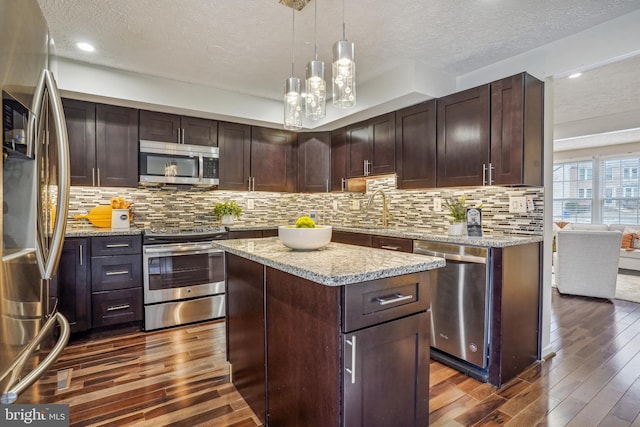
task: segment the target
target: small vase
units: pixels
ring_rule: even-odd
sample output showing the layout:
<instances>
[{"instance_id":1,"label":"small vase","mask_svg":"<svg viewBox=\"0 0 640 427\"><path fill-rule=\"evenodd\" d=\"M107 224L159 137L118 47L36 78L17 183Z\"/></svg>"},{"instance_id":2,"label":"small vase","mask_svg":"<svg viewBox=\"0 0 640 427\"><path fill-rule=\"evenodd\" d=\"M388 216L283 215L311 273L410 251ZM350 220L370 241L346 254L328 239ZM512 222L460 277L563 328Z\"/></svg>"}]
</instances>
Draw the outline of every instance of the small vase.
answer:
<instances>
[{"instance_id":1,"label":"small vase","mask_svg":"<svg viewBox=\"0 0 640 427\"><path fill-rule=\"evenodd\" d=\"M459 236L463 234L463 229L464 223L460 222L455 223L451 224L448 227L448 235L455 236Z\"/></svg>"},{"instance_id":2,"label":"small vase","mask_svg":"<svg viewBox=\"0 0 640 427\"><path fill-rule=\"evenodd\" d=\"M223 215L221 219L221 224L224 225L231 225L234 223L234 219L233 215Z\"/></svg>"}]
</instances>

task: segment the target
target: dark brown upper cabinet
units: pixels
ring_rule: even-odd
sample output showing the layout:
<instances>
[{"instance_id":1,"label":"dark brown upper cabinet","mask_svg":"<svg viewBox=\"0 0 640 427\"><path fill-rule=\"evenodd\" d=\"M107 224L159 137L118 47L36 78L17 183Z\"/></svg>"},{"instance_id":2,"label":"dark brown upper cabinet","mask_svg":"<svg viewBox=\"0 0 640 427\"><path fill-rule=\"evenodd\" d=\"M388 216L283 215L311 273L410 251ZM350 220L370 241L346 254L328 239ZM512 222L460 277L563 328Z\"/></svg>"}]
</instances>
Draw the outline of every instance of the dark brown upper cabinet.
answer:
<instances>
[{"instance_id":1,"label":"dark brown upper cabinet","mask_svg":"<svg viewBox=\"0 0 640 427\"><path fill-rule=\"evenodd\" d=\"M250 167L251 153L251 126L248 125L224 122L220 122L218 139L219 143L219 184L218 188L222 190L230 190L245 191L249 190L249 180L251 173Z\"/></svg>"},{"instance_id":2,"label":"dark brown upper cabinet","mask_svg":"<svg viewBox=\"0 0 640 427\"><path fill-rule=\"evenodd\" d=\"M138 187L138 113L136 109L74 100L64 99L63 104L69 141L71 185L89 186Z\"/></svg>"},{"instance_id":3,"label":"dark brown upper cabinet","mask_svg":"<svg viewBox=\"0 0 640 427\"><path fill-rule=\"evenodd\" d=\"M298 133L298 163L297 167L298 175L298 192L329 192L330 186L331 136L331 132L318 132L316 133Z\"/></svg>"},{"instance_id":4,"label":"dark brown upper cabinet","mask_svg":"<svg viewBox=\"0 0 640 427\"><path fill-rule=\"evenodd\" d=\"M521 73L491 83L491 180L490 184L501 185L520 185L543 186L543 115L544 83L529 74Z\"/></svg>"},{"instance_id":5,"label":"dark brown upper cabinet","mask_svg":"<svg viewBox=\"0 0 640 427\"><path fill-rule=\"evenodd\" d=\"M403 189L430 188L436 187L436 99L396 111L396 130L395 137L397 184L398 188Z\"/></svg>"},{"instance_id":6,"label":"dark brown upper cabinet","mask_svg":"<svg viewBox=\"0 0 640 427\"><path fill-rule=\"evenodd\" d=\"M330 191L345 191L346 187L347 171L347 151L346 128L341 128L331 132L331 161L330 168L331 180Z\"/></svg>"},{"instance_id":7,"label":"dark brown upper cabinet","mask_svg":"<svg viewBox=\"0 0 640 427\"><path fill-rule=\"evenodd\" d=\"M395 172L395 111L366 121L351 125L346 128L347 148L347 174L349 178L390 173Z\"/></svg>"},{"instance_id":8,"label":"dark brown upper cabinet","mask_svg":"<svg viewBox=\"0 0 640 427\"><path fill-rule=\"evenodd\" d=\"M524 72L489 84L453 94L437 100L437 183L437 187L492 185L542 185L543 129L543 106L544 88L542 82Z\"/></svg>"},{"instance_id":9,"label":"dark brown upper cabinet","mask_svg":"<svg viewBox=\"0 0 640 427\"><path fill-rule=\"evenodd\" d=\"M483 85L450 95L437 100L437 187L444 187L483 185L483 176L487 176L486 170L489 166L489 139L490 135L489 96L489 85Z\"/></svg>"},{"instance_id":10,"label":"dark brown upper cabinet","mask_svg":"<svg viewBox=\"0 0 640 427\"><path fill-rule=\"evenodd\" d=\"M218 121L205 119L144 110L140 110L140 139L153 141L168 142L206 146L218 146Z\"/></svg>"},{"instance_id":11,"label":"dark brown upper cabinet","mask_svg":"<svg viewBox=\"0 0 640 427\"><path fill-rule=\"evenodd\" d=\"M252 191L297 192L296 173L297 159L296 134L285 130L257 127L252 127L251 136L251 173L250 182Z\"/></svg>"}]
</instances>

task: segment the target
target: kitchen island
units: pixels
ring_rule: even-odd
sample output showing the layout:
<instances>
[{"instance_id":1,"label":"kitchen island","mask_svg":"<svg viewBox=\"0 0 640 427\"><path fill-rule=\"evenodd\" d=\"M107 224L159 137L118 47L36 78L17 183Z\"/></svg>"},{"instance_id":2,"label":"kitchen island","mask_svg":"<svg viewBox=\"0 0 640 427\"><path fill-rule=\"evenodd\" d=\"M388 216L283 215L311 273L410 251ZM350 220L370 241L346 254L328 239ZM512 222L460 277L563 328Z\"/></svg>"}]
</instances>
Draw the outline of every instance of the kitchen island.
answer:
<instances>
[{"instance_id":1,"label":"kitchen island","mask_svg":"<svg viewBox=\"0 0 640 427\"><path fill-rule=\"evenodd\" d=\"M227 357L231 367L233 383L266 426L353 426L428 425L429 339L429 287L434 270L445 265L443 258L432 257L333 243L316 251L294 251L286 247L276 238L222 240L216 244L226 251L227 283Z\"/></svg>"}]
</instances>

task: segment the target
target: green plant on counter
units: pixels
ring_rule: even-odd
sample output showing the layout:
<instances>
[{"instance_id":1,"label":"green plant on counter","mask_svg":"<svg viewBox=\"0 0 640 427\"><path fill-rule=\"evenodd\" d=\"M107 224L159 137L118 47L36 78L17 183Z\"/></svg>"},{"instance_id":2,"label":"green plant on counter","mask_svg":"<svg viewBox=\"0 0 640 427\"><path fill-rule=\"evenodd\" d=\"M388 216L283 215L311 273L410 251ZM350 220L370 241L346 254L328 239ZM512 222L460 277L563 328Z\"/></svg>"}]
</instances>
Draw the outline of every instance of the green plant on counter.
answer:
<instances>
[{"instance_id":1,"label":"green plant on counter","mask_svg":"<svg viewBox=\"0 0 640 427\"><path fill-rule=\"evenodd\" d=\"M466 221L467 209L469 207L466 203L466 198L463 194L460 199L456 199L452 197L446 198L444 202L446 207L449 211L448 215L453 218L454 223L462 222ZM480 205L476 208L481 209L483 205Z\"/></svg>"},{"instance_id":2,"label":"green plant on counter","mask_svg":"<svg viewBox=\"0 0 640 427\"><path fill-rule=\"evenodd\" d=\"M226 202L219 202L214 205L212 212L215 217L219 219L226 215L230 215L238 219L242 212L242 208L238 204L236 201L228 201Z\"/></svg>"}]
</instances>

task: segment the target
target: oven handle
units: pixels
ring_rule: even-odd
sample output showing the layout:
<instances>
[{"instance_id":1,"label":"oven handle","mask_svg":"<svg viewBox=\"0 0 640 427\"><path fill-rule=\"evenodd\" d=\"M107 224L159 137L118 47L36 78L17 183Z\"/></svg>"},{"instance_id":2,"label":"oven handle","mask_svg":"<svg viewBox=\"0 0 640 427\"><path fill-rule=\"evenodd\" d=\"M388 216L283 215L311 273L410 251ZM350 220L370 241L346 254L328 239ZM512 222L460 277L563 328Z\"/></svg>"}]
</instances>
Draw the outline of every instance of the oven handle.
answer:
<instances>
[{"instance_id":1,"label":"oven handle","mask_svg":"<svg viewBox=\"0 0 640 427\"><path fill-rule=\"evenodd\" d=\"M203 250L210 250L210 252L224 252L220 249L216 249L210 244L204 244L202 245L191 245L187 246L183 245L177 245L173 247L161 246L154 247L154 246L144 248L144 253L148 254L157 253L164 253L168 254L181 253Z\"/></svg>"}]
</instances>

